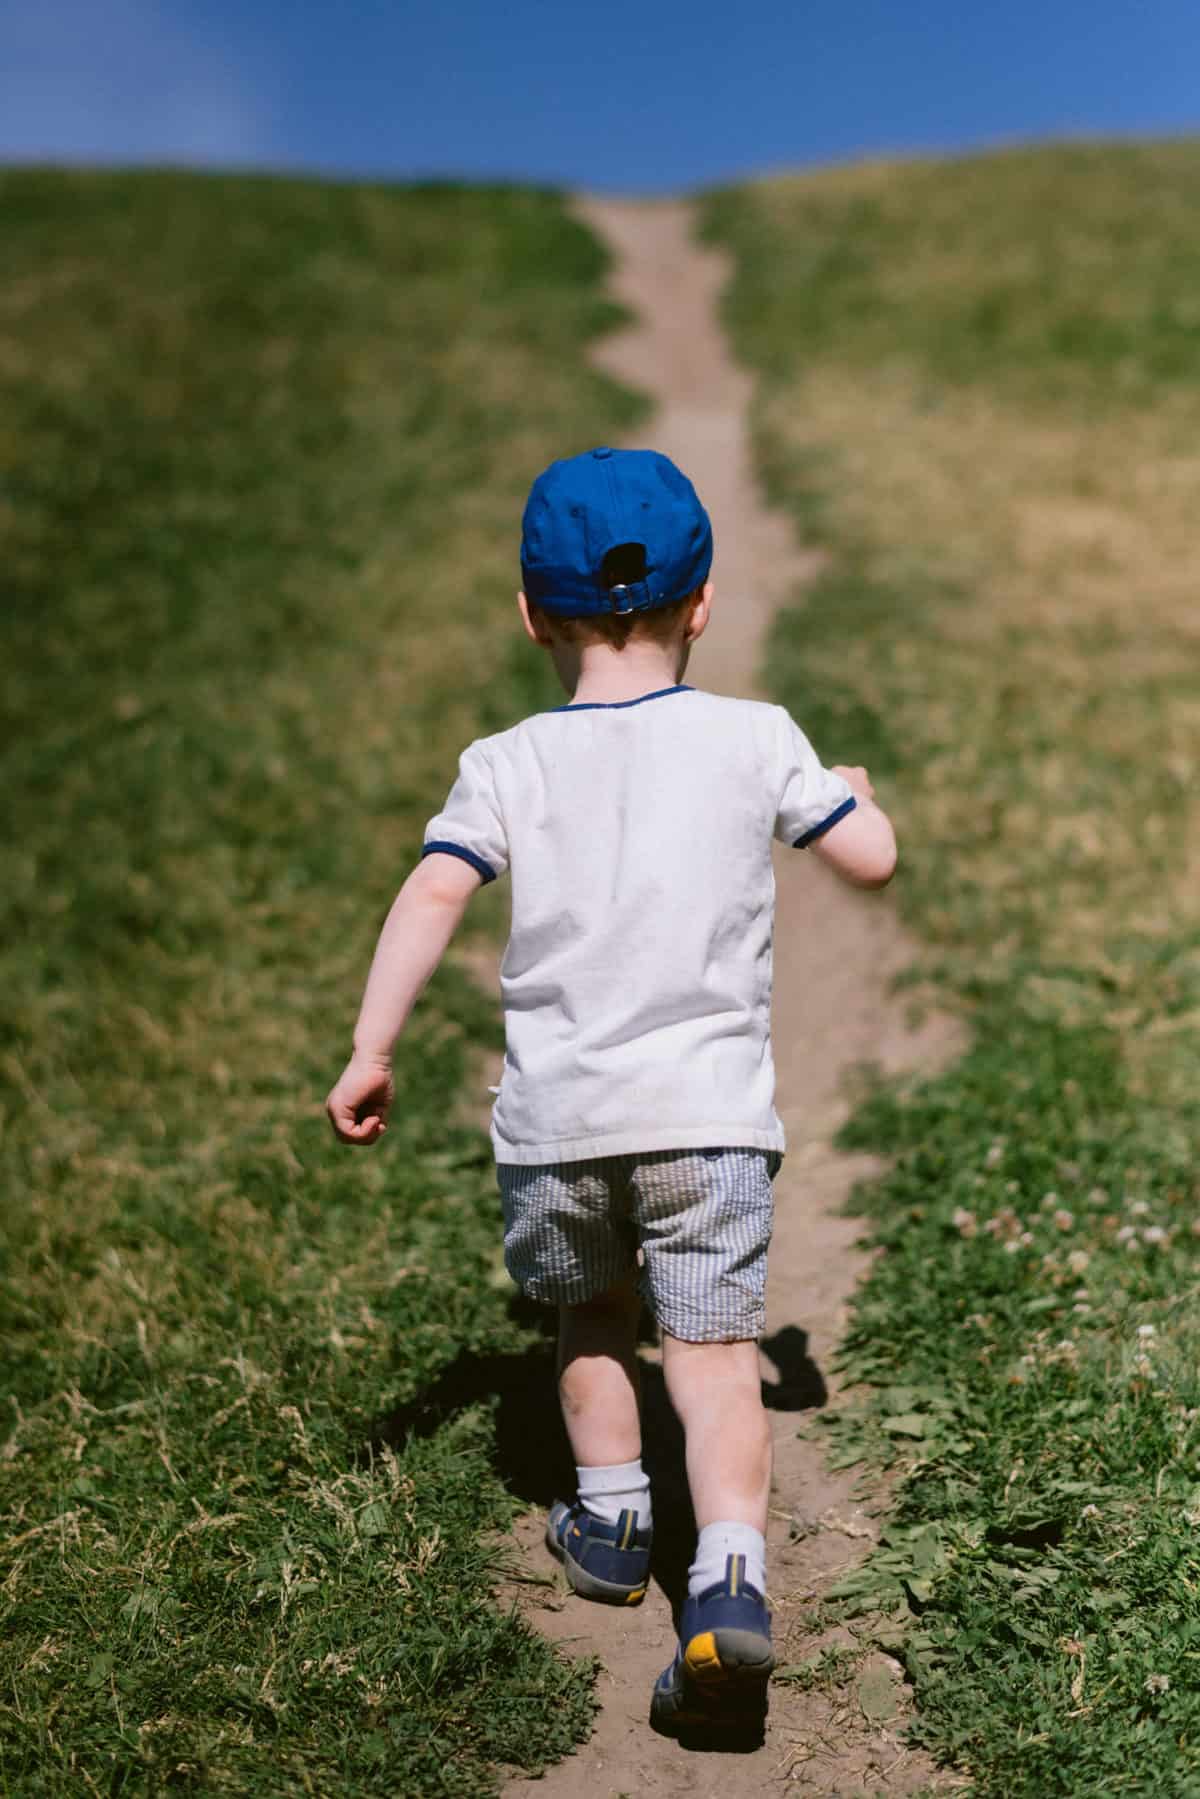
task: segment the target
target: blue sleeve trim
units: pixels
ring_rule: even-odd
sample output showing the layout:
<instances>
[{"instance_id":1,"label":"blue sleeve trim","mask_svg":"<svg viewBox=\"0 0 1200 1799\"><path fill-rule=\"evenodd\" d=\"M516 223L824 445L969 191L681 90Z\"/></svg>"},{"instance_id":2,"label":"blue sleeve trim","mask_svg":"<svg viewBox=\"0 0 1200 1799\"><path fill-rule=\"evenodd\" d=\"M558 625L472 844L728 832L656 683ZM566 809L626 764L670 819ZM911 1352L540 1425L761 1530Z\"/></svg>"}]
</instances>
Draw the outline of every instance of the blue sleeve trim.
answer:
<instances>
[{"instance_id":1,"label":"blue sleeve trim","mask_svg":"<svg viewBox=\"0 0 1200 1799\"><path fill-rule=\"evenodd\" d=\"M795 841L792 847L799 848L807 847L856 808L856 800L852 794L823 820Z\"/></svg>"},{"instance_id":2,"label":"blue sleeve trim","mask_svg":"<svg viewBox=\"0 0 1200 1799\"><path fill-rule=\"evenodd\" d=\"M422 850L422 859L433 853L443 853L456 856L469 864L481 877L484 883L496 880L496 872L487 861L466 847L449 841L436 840L425 843Z\"/></svg>"}]
</instances>

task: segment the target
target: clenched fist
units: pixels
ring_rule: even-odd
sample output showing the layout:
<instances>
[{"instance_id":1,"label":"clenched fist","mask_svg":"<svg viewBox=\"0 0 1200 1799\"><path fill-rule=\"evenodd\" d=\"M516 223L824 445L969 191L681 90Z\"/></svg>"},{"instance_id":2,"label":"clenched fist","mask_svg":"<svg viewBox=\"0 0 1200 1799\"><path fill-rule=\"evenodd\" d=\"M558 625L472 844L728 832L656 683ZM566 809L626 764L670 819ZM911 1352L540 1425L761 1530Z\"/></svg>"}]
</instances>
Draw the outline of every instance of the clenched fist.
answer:
<instances>
[{"instance_id":1,"label":"clenched fist","mask_svg":"<svg viewBox=\"0 0 1200 1799\"><path fill-rule=\"evenodd\" d=\"M387 1117L394 1099L394 1084L390 1062L354 1055L327 1097L326 1108L333 1130L340 1141L357 1146L374 1144L387 1128Z\"/></svg>"}]
</instances>

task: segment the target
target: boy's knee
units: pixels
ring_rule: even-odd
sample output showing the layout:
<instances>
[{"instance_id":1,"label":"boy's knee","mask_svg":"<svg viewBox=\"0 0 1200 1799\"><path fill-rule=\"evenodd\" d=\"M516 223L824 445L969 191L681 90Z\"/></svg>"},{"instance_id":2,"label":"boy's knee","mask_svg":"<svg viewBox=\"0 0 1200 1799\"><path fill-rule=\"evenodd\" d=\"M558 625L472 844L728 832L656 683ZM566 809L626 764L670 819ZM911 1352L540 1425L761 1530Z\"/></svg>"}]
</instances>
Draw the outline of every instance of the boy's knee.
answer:
<instances>
[{"instance_id":1,"label":"boy's knee","mask_svg":"<svg viewBox=\"0 0 1200 1799\"><path fill-rule=\"evenodd\" d=\"M757 1341L750 1339L726 1342L692 1342L663 1333L664 1371L672 1393L695 1394L710 1401L717 1395L736 1398L738 1404L751 1409L761 1409L761 1380Z\"/></svg>"}]
</instances>

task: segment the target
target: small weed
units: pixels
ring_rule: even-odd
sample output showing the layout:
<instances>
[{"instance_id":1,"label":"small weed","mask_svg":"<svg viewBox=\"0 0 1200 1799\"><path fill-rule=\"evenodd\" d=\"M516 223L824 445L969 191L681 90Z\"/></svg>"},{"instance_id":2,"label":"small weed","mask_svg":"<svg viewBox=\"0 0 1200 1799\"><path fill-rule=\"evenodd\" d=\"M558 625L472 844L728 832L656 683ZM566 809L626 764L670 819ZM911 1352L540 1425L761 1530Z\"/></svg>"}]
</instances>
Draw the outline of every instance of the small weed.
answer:
<instances>
[{"instance_id":1,"label":"small weed","mask_svg":"<svg viewBox=\"0 0 1200 1799\"><path fill-rule=\"evenodd\" d=\"M772 1676L773 1683L790 1686L800 1691L833 1690L844 1685L862 1657L862 1651L844 1645L837 1644L825 1647L816 1655L777 1667Z\"/></svg>"}]
</instances>

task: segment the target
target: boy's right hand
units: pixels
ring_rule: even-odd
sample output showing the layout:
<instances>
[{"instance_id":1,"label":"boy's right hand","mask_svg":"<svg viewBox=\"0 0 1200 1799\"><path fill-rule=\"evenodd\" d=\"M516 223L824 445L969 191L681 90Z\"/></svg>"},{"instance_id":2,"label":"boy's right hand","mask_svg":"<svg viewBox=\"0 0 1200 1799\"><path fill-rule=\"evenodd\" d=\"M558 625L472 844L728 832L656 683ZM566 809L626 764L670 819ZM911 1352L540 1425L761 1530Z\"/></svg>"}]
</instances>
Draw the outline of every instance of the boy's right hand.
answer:
<instances>
[{"instance_id":1,"label":"boy's right hand","mask_svg":"<svg viewBox=\"0 0 1200 1799\"><path fill-rule=\"evenodd\" d=\"M866 768L858 765L854 766L835 765L832 769L833 773L839 775L845 780L857 797L868 799L874 799L874 789Z\"/></svg>"},{"instance_id":2,"label":"boy's right hand","mask_svg":"<svg viewBox=\"0 0 1200 1799\"><path fill-rule=\"evenodd\" d=\"M387 1117L394 1098L394 1082L390 1063L354 1055L326 1098L326 1109L334 1132L340 1141L357 1146L374 1144L387 1128Z\"/></svg>"}]
</instances>

